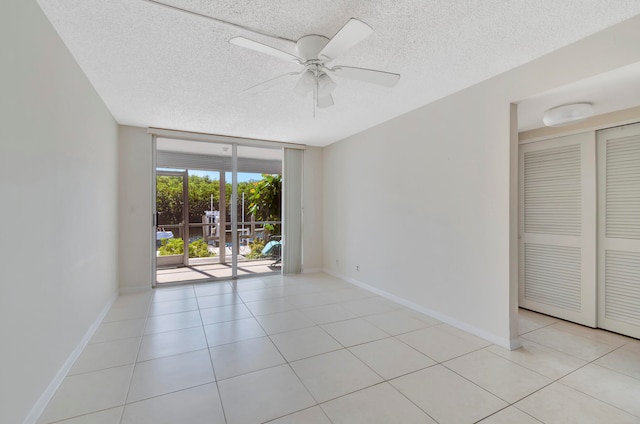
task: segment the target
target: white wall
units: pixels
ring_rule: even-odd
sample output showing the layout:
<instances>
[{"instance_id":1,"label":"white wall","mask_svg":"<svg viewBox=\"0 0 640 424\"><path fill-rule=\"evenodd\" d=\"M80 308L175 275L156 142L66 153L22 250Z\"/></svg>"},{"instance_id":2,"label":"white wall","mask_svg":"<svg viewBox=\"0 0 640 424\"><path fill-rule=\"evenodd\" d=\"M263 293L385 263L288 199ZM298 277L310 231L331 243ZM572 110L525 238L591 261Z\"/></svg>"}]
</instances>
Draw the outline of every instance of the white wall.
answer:
<instances>
[{"instance_id":1,"label":"white wall","mask_svg":"<svg viewBox=\"0 0 640 424\"><path fill-rule=\"evenodd\" d=\"M310 272L323 270L323 234L322 230L323 218L323 195L322 160L322 149L315 147L307 147L304 152L303 175L303 272Z\"/></svg>"},{"instance_id":2,"label":"white wall","mask_svg":"<svg viewBox=\"0 0 640 424\"><path fill-rule=\"evenodd\" d=\"M324 262L326 270L400 298L447 321L504 346L509 346L513 341L510 317L513 313L516 287L510 261L514 256L513 183L518 134L510 129L511 103L569 82L639 61L640 16L490 80L469 88L328 147L324 151Z\"/></svg>"},{"instance_id":3,"label":"white wall","mask_svg":"<svg viewBox=\"0 0 640 424\"><path fill-rule=\"evenodd\" d=\"M119 129L118 146L119 165L118 170L118 273L121 292L132 292L151 288L153 278L152 259L152 205L152 136L148 134L146 129L137 127L121 126Z\"/></svg>"},{"instance_id":4,"label":"white wall","mask_svg":"<svg viewBox=\"0 0 640 424\"><path fill-rule=\"evenodd\" d=\"M0 73L0 258L1 263L0 332L0 423L21 423L44 392L104 309L117 294L116 262L117 186L117 127L116 123L34 0L10 0L3 2L0 17L0 50L2 54Z\"/></svg>"}]
</instances>

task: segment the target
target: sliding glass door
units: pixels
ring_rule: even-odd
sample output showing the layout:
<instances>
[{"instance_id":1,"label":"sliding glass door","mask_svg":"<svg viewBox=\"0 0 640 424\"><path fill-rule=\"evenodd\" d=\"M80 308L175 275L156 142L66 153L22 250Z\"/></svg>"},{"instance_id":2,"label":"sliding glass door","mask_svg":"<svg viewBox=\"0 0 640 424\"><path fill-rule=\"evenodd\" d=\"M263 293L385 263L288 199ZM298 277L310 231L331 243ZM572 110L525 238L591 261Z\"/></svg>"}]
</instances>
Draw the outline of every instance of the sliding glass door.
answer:
<instances>
[{"instance_id":1,"label":"sliding glass door","mask_svg":"<svg viewBox=\"0 0 640 424\"><path fill-rule=\"evenodd\" d=\"M188 264L188 256L184 254L185 250L185 245L188 239L188 228L185 224L188 199L187 194L187 173L181 170L158 170L156 174L156 218L157 224L156 239L157 267L176 267Z\"/></svg>"},{"instance_id":2,"label":"sliding glass door","mask_svg":"<svg viewBox=\"0 0 640 424\"><path fill-rule=\"evenodd\" d=\"M156 235L156 282L160 284L223 279L281 273L282 221L282 150L239 146L236 145L157 138L156 143L156 178L155 203L157 220Z\"/></svg>"},{"instance_id":3,"label":"sliding glass door","mask_svg":"<svg viewBox=\"0 0 640 424\"><path fill-rule=\"evenodd\" d=\"M235 229L238 236L239 246L238 264L237 268L239 276L281 272L282 262L282 166L281 151L239 146L238 151L238 167L242 172L237 172L237 196L236 200L237 210L237 223ZM269 162L254 162L258 158L267 158L272 158Z\"/></svg>"}]
</instances>

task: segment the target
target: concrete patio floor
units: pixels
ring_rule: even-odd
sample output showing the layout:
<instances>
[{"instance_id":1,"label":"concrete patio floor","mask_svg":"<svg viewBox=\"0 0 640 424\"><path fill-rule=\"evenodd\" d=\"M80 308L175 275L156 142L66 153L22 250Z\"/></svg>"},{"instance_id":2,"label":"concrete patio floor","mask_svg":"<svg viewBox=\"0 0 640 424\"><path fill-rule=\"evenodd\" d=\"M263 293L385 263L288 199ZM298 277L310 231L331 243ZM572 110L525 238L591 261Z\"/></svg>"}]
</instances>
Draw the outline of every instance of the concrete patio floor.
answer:
<instances>
[{"instance_id":1,"label":"concrete patio floor","mask_svg":"<svg viewBox=\"0 0 640 424\"><path fill-rule=\"evenodd\" d=\"M157 269L156 278L158 284L162 284L191 281L199 281L213 279L230 279L232 275L231 261L229 256L227 264L214 263L172 268ZM273 258L259 260L243 261L238 261L238 276L281 273L281 263L275 266L271 266L274 262Z\"/></svg>"}]
</instances>

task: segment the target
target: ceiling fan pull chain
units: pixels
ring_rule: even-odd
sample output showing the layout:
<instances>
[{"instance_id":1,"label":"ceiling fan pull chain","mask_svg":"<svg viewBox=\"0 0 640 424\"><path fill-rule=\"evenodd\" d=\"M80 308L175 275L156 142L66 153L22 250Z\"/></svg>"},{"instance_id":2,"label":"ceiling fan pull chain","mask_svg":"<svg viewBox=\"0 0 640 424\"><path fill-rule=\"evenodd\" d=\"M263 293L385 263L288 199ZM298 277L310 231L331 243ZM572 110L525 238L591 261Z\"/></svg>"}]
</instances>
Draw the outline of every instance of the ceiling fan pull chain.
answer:
<instances>
[{"instance_id":1,"label":"ceiling fan pull chain","mask_svg":"<svg viewBox=\"0 0 640 424\"><path fill-rule=\"evenodd\" d=\"M315 119L316 115L316 107L318 99L318 81L317 72L316 75L314 88L313 105L313 116Z\"/></svg>"}]
</instances>

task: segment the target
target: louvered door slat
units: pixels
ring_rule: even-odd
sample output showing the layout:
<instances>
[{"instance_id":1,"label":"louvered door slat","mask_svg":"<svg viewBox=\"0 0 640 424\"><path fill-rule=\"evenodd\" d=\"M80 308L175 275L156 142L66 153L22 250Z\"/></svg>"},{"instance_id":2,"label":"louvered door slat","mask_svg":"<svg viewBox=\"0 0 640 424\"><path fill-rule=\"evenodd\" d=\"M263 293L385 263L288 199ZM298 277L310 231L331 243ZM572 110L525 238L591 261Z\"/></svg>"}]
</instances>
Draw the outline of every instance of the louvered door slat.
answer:
<instances>
[{"instance_id":1,"label":"louvered door slat","mask_svg":"<svg viewBox=\"0 0 640 424\"><path fill-rule=\"evenodd\" d=\"M599 187L601 203L599 207L599 264L598 291L599 295L598 320L601 327L635 337L640 337L640 124L633 125L600 131L598 135L598 156Z\"/></svg>"},{"instance_id":2,"label":"louvered door slat","mask_svg":"<svg viewBox=\"0 0 640 424\"><path fill-rule=\"evenodd\" d=\"M580 145L575 145L558 147L547 150L528 152L524 153L524 223L525 231L532 233L574 235L580 235L581 225L581 163L580 159L581 153Z\"/></svg>"},{"instance_id":3,"label":"louvered door slat","mask_svg":"<svg viewBox=\"0 0 640 424\"><path fill-rule=\"evenodd\" d=\"M640 240L640 146L639 137L631 135L624 137L607 140L605 145L606 167L605 175L606 227L606 236L610 238L628 238Z\"/></svg>"},{"instance_id":4,"label":"louvered door slat","mask_svg":"<svg viewBox=\"0 0 640 424\"><path fill-rule=\"evenodd\" d=\"M581 270L581 253L579 248L571 248L531 244L525 244L525 298L539 302L580 312Z\"/></svg>"},{"instance_id":5,"label":"louvered door slat","mask_svg":"<svg viewBox=\"0 0 640 424\"><path fill-rule=\"evenodd\" d=\"M595 300L591 294L595 289L595 269L591 278L585 278L585 268L595 259L595 242L591 252L582 248L580 244L583 239L595 241L595 219L593 214L585 215L585 204L595 198L595 177L585 166L587 158L595 159L595 142L593 138L577 135L521 146L520 153L520 229L521 233L520 250L520 306L587 325L595 326ZM592 183L592 193L585 195L587 185L585 181ZM585 232L585 228L590 222L592 227Z\"/></svg>"},{"instance_id":6,"label":"louvered door slat","mask_svg":"<svg viewBox=\"0 0 640 424\"><path fill-rule=\"evenodd\" d=\"M621 252L610 250L606 251L605 268L606 266L605 276L606 280L605 297L605 314L607 318L623 321L630 324L640 325L640 253L630 256L628 252ZM617 260L624 256L626 260Z\"/></svg>"}]
</instances>

